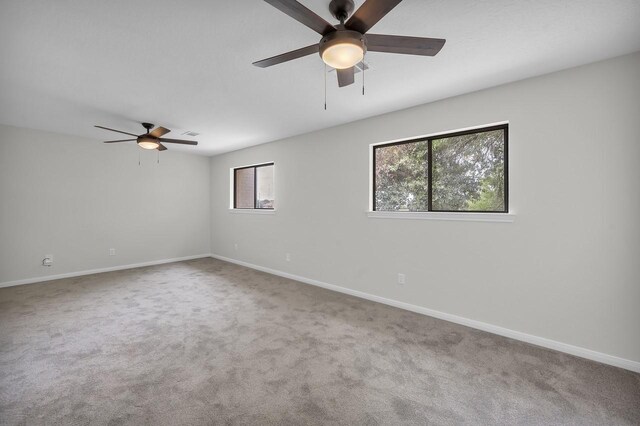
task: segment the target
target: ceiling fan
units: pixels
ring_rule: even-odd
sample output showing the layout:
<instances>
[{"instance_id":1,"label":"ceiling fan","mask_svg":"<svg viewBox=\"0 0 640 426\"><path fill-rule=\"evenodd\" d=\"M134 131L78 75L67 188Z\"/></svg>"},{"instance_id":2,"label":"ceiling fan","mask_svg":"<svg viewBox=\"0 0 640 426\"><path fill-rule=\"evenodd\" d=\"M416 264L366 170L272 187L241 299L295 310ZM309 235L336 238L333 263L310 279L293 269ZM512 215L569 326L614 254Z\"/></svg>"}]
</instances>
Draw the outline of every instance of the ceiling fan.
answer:
<instances>
[{"instance_id":1,"label":"ceiling fan","mask_svg":"<svg viewBox=\"0 0 640 426\"><path fill-rule=\"evenodd\" d=\"M135 141L141 148L148 149L156 149L160 151L168 150L161 142L189 145L197 145L198 141L194 141L166 138L161 137L171 131L163 127L157 127L153 130L154 124L148 123L141 123L146 130L146 133L139 135L96 125L95 127L132 136L135 138L134 139L112 140L103 142L106 143L111 143Z\"/></svg>"},{"instance_id":2,"label":"ceiling fan","mask_svg":"<svg viewBox=\"0 0 640 426\"><path fill-rule=\"evenodd\" d=\"M362 62L366 51L431 56L437 55L445 43L445 39L373 34L365 33L403 0L366 0L356 12L351 14L355 7L354 0L332 0L329 5L330 12L341 23L334 26L295 0L265 0L266 2L323 36L319 43L255 62L252 65L264 68L313 54L318 53L326 64L337 70L338 84L340 88L354 83L355 66Z\"/></svg>"}]
</instances>

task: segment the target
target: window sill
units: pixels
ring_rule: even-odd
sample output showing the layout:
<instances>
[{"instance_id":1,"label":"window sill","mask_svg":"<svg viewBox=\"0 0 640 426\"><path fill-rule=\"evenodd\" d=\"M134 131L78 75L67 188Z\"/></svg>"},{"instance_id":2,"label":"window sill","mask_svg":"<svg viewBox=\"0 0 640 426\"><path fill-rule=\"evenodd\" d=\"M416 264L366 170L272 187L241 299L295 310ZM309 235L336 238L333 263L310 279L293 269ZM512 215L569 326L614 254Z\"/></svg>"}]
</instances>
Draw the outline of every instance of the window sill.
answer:
<instances>
[{"instance_id":1,"label":"window sill","mask_svg":"<svg viewBox=\"0 0 640 426\"><path fill-rule=\"evenodd\" d=\"M228 213L241 214L245 214L266 215L275 215L276 211L275 209L236 209L230 208Z\"/></svg>"},{"instance_id":2,"label":"window sill","mask_svg":"<svg viewBox=\"0 0 640 426\"><path fill-rule=\"evenodd\" d=\"M381 211L368 211L366 215L370 218L385 219L406 219L429 220L464 221L487 222L496 222L507 223L514 222L516 217L515 213L492 213L458 212L403 212Z\"/></svg>"}]
</instances>

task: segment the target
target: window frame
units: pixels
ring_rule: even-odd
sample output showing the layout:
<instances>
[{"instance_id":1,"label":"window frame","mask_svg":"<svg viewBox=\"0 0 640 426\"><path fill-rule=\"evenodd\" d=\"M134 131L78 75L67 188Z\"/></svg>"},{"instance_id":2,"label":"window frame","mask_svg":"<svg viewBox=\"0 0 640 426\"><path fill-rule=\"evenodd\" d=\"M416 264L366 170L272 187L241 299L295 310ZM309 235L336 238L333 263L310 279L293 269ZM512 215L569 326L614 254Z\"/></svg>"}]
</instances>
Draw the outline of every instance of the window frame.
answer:
<instances>
[{"instance_id":1,"label":"window frame","mask_svg":"<svg viewBox=\"0 0 640 426\"><path fill-rule=\"evenodd\" d=\"M232 210L249 211L275 211L275 198L274 201L274 207L269 208L265 207L257 207L257 197L258 193L257 176L257 169L262 167L273 166L274 174L274 183L275 181L275 162L269 162L267 163L263 163L246 166L232 168L232 173L231 173L233 181L232 188ZM237 170L254 169L253 180L254 187L253 194L253 207L237 207L237 202L236 198L237 190ZM275 196L275 187L274 189L274 198Z\"/></svg>"},{"instance_id":2,"label":"window frame","mask_svg":"<svg viewBox=\"0 0 640 426\"><path fill-rule=\"evenodd\" d=\"M509 214L509 123L502 123L452 132L442 133L386 143L377 144L371 145L372 151L372 166L371 173L372 177L371 198L371 211L391 214L396 213L400 214L441 213L456 213L463 214L467 213L478 214ZM504 134L504 155L503 162L505 171L504 178L504 210L433 210L433 168L432 153L433 141L437 140L497 130L503 130ZM410 212L389 210L377 210L376 183L376 150L382 148L420 142L424 142L427 141L427 211Z\"/></svg>"}]
</instances>

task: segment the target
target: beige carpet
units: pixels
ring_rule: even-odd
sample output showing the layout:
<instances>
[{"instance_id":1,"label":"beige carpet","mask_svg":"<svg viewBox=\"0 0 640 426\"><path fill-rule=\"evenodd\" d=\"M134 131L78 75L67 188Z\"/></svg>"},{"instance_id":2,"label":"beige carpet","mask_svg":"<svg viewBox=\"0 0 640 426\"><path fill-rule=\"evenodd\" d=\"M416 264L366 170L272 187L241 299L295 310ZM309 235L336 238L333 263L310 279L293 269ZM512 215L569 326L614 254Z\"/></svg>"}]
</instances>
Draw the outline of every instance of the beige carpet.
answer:
<instances>
[{"instance_id":1,"label":"beige carpet","mask_svg":"<svg viewBox=\"0 0 640 426\"><path fill-rule=\"evenodd\" d=\"M640 424L640 375L431 318L247 269L210 258L185 262L0 289L0 424L193 425L216 424L509 424L569 424L573 425Z\"/></svg>"}]
</instances>

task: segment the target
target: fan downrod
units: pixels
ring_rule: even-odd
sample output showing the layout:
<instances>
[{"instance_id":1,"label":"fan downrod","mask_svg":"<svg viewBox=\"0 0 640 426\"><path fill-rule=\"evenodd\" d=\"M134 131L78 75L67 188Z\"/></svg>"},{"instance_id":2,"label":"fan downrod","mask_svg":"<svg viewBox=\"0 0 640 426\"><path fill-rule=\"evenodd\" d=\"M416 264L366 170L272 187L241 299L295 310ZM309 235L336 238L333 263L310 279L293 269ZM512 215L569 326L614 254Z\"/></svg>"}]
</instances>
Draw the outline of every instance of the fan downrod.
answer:
<instances>
[{"instance_id":1,"label":"fan downrod","mask_svg":"<svg viewBox=\"0 0 640 426\"><path fill-rule=\"evenodd\" d=\"M141 124L147 131L148 134L150 130L154 128L154 124L145 122L141 123Z\"/></svg>"},{"instance_id":2,"label":"fan downrod","mask_svg":"<svg viewBox=\"0 0 640 426\"><path fill-rule=\"evenodd\" d=\"M343 24L353 12L355 8L354 0L331 0L329 5L329 9L332 15Z\"/></svg>"}]
</instances>

